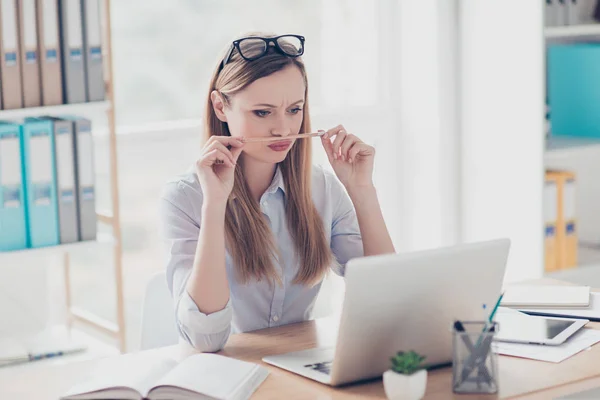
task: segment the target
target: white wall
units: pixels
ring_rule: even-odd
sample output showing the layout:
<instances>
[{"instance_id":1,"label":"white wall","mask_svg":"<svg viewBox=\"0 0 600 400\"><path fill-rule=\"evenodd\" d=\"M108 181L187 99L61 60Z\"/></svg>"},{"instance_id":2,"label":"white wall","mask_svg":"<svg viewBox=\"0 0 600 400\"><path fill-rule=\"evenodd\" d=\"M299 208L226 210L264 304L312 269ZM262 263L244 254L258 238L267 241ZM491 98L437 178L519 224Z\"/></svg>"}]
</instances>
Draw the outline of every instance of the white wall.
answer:
<instances>
[{"instance_id":1,"label":"white wall","mask_svg":"<svg viewBox=\"0 0 600 400\"><path fill-rule=\"evenodd\" d=\"M507 281L541 277L543 272L543 252L542 219L544 80L543 53L543 1L506 0L502 1L460 0L460 6L461 128L463 239L467 241L506 236L513 240L506 277Z\"/></svg>"}]
</instances>

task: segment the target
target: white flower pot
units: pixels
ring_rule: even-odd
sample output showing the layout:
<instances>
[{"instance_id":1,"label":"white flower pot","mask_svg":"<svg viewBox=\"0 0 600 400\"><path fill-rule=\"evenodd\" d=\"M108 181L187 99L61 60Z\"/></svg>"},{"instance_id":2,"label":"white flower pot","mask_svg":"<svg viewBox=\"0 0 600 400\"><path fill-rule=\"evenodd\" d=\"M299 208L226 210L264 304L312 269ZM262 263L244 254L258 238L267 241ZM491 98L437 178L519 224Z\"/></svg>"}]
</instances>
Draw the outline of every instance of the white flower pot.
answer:
<instances>
[{"instance_id":1,"label":"white flower pot","mask_svg":"<svg viewBox=\"0 0 600 400\"><path fill-rule=\"evenodd\" d=\"M427 383L427 371L423 369L411 375L405 375L397 373L392 370L387 370L383 375L383 382L386 395L389 400L419 400L423 398L425 394Z\"/></svg>"}]
</instances>

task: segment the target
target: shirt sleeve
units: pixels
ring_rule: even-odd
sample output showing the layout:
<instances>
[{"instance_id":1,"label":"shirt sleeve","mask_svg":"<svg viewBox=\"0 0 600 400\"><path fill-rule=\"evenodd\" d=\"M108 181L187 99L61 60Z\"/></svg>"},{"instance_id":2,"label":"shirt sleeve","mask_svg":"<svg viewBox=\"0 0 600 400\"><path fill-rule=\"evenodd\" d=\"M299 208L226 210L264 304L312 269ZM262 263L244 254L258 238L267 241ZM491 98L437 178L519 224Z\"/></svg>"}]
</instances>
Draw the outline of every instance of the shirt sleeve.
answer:
<instances>
[{"instance_id":1,"label":"shirt sleeve","mask_svg":"<svg viewBox=\"0 0 600 400\"><path fill-rule=\"evenodd\" d=\"M223 348L230 334L232 315L231 299L224 309L210 314L201 313L186 289L186 285L192 270L199 235L200 223L193 218L194 213L191 204L179 183L173 182L166 185L160 200L159 211L162 235L165 248L167 281L174 303L177 325L180 335L193 346L203 352L214 352Z\"/></svg>"},{"instance_id":2,"label":"shirt sleeve","mask_svg":"<svg viewBox=\"0 0 600 400\"><path fill-rule=\"evenodd\" d=\"M344 275L346 263L353 258L362 257L364 254L362 238L360 231L356 214L354 207L343 185L338 181L336 177L332 176L331 195L332 204L337 204L333 209L331 236L331 248L336 258L339 265L333 270L340 276Z\"/></svg>"}]
</instances>

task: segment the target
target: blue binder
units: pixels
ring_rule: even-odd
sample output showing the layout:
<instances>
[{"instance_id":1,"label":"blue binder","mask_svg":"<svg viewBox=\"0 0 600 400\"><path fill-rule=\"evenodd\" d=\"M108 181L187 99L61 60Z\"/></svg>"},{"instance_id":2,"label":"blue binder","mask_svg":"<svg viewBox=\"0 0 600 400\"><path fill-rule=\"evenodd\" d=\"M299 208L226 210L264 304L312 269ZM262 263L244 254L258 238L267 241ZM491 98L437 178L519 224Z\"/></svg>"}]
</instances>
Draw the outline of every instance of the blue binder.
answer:
<instances>
[{"instance_id":1,"label":"blue binder","mask_svg":"<svg viewBox=\"0 0 600 400\"><path fill-rule=\"evenodd\" d=\"M551 134L555 136L600 137L600 114L599 110L600 102L600 45L596 43L583 43L579 44L565 44L549 46L547 53L547 88L549 97Z\"/></svg>"},{"instance_id":2,"label":"blue binder","mask_svg":"<svg viewBox=\"0 0 600 400\"><path fill-rule=\"evenodd\" d=\"M27 210L30 244L32 248L56 245L60 243L59 230L59 221L56 178L55 142L52 121L39 120L28 118L23 123L23 133L25 164Z\"/></svg>"},{"instance_id":3,"label":"blue binder","mask_svg":"<svg viewBox=\"0 0 600 400\"><path fill-rule=\"evenodd\" d=\"M23 144L21 128L19 124L0 121L0 251L7 251L24 249L28 246L27 239L26 206L23 164Z\"/></svg>"}]
</instances>

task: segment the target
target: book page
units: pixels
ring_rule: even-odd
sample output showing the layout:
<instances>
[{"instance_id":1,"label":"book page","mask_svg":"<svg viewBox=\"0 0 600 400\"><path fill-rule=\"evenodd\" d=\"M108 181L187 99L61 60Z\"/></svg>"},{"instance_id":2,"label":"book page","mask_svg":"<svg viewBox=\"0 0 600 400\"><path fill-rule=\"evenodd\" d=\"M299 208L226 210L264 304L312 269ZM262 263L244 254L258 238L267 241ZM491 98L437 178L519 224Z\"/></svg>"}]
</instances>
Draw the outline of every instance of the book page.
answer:
<instances>
[{"instance_id":1,"label":"book page","mask_svg":"<svg viewBox=\"0 0 600 400\"><path fill-rule=\"evenodd\" d=\"M268 370L256 364L242 361L219 355L205 353L189 356L157 383L156 388L151 391L150 398L162 398L161 391L172 393L169 387L177 387L202 394L215 399L244 398L248 398L256 388L268 376ZM239 392L245 392L241 396Z\"/></svg>"},{"instance_id":2,"label":"book page","mask_svg":"<svg viewBox=\"0 0 600 400\"><path fill-rule=\"evenodd\" d=\"M135 397L128 396L127 398L137 398L146 397L150 389L177 364L174 360L153 355L133 354L127 354L125 355L105 360L93 371L87 379L70 389L69 391L63 398L73 399L78 398L80 394L99 392L109 389L116 388L129 388L135 390L139 394Z\"/></svg>"}]
</instances>

